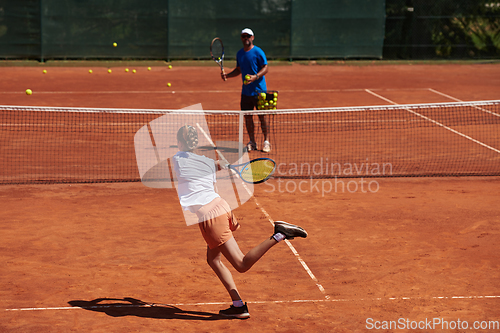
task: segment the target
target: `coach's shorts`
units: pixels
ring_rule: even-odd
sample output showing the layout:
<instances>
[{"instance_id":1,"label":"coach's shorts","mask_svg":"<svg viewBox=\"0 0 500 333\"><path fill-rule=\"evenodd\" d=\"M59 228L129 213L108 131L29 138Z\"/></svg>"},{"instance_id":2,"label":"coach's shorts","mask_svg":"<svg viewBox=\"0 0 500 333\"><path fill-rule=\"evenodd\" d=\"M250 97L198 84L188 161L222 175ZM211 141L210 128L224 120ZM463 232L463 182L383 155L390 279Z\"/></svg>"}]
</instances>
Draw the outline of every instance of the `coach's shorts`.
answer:
<instances>
[{"instance_id":1,"label":"coach's shorts","mask_svg":"<svg viewBox=\"0 0 500 333\"><path fill-rule=\"evenodd\" d=\"M209 248L213 249L223 244L233 237L232 232L238 229L239 225L228 204L223 198L217 198L202 207L196 212L200 222L198 224L201 232Z\"/></svg>"},{"instance_id":2,"label":"coach's shorts","mask_svg":"<svg viewBox=\"0 0 500 333\"><path fill-rule=\"evenodd\" d=\"M240 106L241 110L253 110L257 107L258 103L258 101L257 96L253 96L241 95Z\"/></svg>"}]
</instances>

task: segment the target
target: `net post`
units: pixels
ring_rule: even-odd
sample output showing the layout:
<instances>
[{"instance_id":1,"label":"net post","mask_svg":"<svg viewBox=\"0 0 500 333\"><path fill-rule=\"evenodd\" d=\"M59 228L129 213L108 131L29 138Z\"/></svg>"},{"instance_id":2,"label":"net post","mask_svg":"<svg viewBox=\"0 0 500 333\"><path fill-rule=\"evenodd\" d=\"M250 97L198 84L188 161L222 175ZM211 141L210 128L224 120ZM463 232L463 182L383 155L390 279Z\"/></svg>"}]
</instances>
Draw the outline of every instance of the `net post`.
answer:
<instances>
[{"instance_id":1,"label":"net post","mask_svg":"<svg viewBox=\"0 0 500 333\"><path fill-rule=\"evenodd\" d=\"M239 125L238 132L238 157L239 161L242 157L243 155L243 128L244 112L240 112L239 114L239 118L238 125Z\"/></svg>"}]
</instances>

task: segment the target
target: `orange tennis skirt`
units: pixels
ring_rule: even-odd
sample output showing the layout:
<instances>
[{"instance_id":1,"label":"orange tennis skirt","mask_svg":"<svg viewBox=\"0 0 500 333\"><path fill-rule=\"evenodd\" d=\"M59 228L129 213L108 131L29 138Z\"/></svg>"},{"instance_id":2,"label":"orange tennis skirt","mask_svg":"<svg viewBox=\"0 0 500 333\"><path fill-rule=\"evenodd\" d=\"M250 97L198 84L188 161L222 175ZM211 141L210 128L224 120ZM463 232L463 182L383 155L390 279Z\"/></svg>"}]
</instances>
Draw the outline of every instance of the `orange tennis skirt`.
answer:
<instances>
[{"instance_id":1,"label":"orange tennis skirt","mask_svg":"<svg viewBox=\"0 0 500 333\"><path fill-rule=\"evenodd\" d=\"M196 213L200 221L198 224L203 237L211 250L223 244L233 237L232 232L238 229L240 226L233 214L227 202L221 198L216 198L209 203L201 207Z\"/></svg>"}]
</instances>

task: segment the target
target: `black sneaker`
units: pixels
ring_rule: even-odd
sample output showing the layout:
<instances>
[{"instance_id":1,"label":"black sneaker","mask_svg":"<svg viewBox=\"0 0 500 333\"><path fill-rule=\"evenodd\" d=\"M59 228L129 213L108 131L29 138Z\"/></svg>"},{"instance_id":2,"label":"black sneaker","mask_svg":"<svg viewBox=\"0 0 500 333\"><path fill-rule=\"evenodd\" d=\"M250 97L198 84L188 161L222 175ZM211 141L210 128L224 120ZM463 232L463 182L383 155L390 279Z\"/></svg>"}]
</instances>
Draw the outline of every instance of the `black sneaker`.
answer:
<instances>
[{"instance_id":1,"label":"black sneaker","mask_svg":"<svg viewBox=\"0 0 500 333\"><path fill-rule=\"evenodd\" d=\"M295 237L299 237L306 238L308 234L307 233L304 229L298 226L294 225L281 221L276 221L274 222L275 226L274 233L281 233L285 235L287 240L288 239L294 239Z\"/></svg>"},{"instance_id":2,"label":"black sneaker","mask_svg":"<svg viewBox=\"0 0 500 333\"><path fill-rule=\"evenodd\" d=\"M250 317L250 315L248 311L247 303L245 303L245 305L241 307L236 307L232 305L228 309L219 311L219 314L223 316L236 318L241 319L246 319Z\"/></svg>"},{"instance_id":3,"label":"black sneaker","mask_svg":"<svg viewBox=\"0 0 500 333\"><path fill-rule=\"evenodd\" d=\"M249 141L246 147L247 147L247 151L255 151L257 150L257 146L255 142Z\"/></svg>"}]
</instances>

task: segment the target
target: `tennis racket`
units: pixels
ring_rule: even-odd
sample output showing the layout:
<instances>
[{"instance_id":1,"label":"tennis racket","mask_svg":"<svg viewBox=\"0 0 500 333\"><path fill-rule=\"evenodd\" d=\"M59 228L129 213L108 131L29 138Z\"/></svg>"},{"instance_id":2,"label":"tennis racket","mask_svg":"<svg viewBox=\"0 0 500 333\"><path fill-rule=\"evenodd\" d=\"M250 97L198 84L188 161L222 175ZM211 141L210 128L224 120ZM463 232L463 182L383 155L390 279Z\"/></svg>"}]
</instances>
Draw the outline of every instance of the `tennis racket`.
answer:
<instances>
[{"instance_id":1,"label":"tennis racket","mask_svg":"<svg viewBox=\"0 0 500 333\"><path fill-rule=\"evenodd\" d=\"M220 66L222 75L223 74L225 74L223 66L224 53L224 49L222 41L220 38L217 37L212 40L210 47L210 52L213 59L216 63ZM228 79L224 78L225 82Z\"/></svg>"},{"instance_id":2,"label":"tennis racket","mask_svg":"<svg viewBox=\"0 0 500 333\"><path fill-rule=\"evenodd\" d=\"M248 183L258 184L263 182L270 178L274 172L276 168L276 163L272 159L268 158L258 158L250 161L246 163L235 165L227 165L230 169L234 171L239 175L242 180Z\"/></svg>"}]
</instances>

